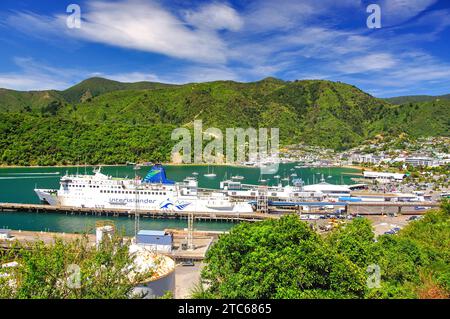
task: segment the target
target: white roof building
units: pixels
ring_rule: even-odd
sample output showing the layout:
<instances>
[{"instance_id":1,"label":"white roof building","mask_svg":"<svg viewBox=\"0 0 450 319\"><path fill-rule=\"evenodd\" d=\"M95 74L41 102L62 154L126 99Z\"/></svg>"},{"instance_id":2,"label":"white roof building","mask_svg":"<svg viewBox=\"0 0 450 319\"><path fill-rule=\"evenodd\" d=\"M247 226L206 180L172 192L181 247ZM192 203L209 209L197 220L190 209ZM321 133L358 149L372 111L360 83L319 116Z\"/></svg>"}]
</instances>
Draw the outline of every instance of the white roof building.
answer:
<instances>
[{"instance_id":1,"label":"white roof building","mask_svg":"<svg viewBox=\"0 0 450 319\"><path fill-rule=\"evenodd\" d=\"M399 173L376 172L365 171L364 174L364 178L373 179L392 180L403 180L406 176L405 174Z\"/></svg>"},{"instance_id":2,"label":"white roof building","mask_svg":"<svg viewBox=\"0 0 450 319\"><path fill-rule=\"evenodd\" d=\"M322 182L317 184L309 185L304 186L304 191L311 192L320 192L327 195L333 195L338 196L345 195L349 195L351 190L346 186L344 185L339 185L331 184L324 182Z\"/></svg>"}]
</instances>

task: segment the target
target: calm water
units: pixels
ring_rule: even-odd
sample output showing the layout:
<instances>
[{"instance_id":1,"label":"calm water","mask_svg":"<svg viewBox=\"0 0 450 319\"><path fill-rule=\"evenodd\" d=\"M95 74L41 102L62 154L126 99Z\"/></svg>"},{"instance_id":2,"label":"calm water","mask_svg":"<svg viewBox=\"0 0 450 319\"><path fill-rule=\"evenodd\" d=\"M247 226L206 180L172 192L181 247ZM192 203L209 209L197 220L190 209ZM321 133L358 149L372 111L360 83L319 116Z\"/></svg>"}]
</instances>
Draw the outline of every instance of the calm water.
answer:
<instances>
[{"instance_id":1,"label":"calm water","mask_svg":"<svg viewBox=\"0 0 450 319\"><path fill-rule=\"evenodd\" d=\"M112 220L119 231L124 231L126 235L134 235L134 219L126 217L118 217L69 215L53 213L4 212L0 214L0 228L6 228L18 230L41 231L75 233L84 233L88 232L93 233L95 229L95 222L101 220ZM140 223L141 229L163 230L168 228L175 229L180 229L187 228L187 221L176 219L159 219L141 218ZM226 222L205 222L196 221L193 227L197 230L224 231L228 230L236 223Z\"/></svg>"},{"instance_id":2,"label":"calm water","mask_svg":"<svg viewBox=\"0 0 450 319\"><path fill-rule=\"evenodd\" d=\"M93 167L63 167L48 167L44 168L0 168L0 202L29 203L40 203L33 190L35 188L59 188L59 178L67 172L71 174L86 173L91 174ZM103 220L108 217L84 216L56 214L16 213L0 213L0 227L4 228L39 231L43 230L59 232L79 232L92 231L96 220ZM199 187L208 188L219 188L220 181L235 175L240 175L245 177L242 183L257 184L260 177L258 168L248 168L221 166L210 166L209 171L214 173L218 176L210 179L202 175L208 173L208 166L166 166L167 177L176 181L181 181L188 176L192 176L192 172L198 172ZM327 182L334 184L351 184L351 173L357 173L357 170L342 168L308 168L294 169L295 164L281 164L277 174L283 177L289 176L294 172L308 184L318 183L322 174L323 174ZM140 227L146 229L183 228L187 227L187 222L184 220L143 219ZM103 167L101 172L116 177L134 177L135 172L132 166L120 166L118 167ZM227 230L232 227L234 223L218 222L195 222L195 228L199 230ZM134 222L132 218L122 217L109 217L114 221L118 229L124 229L127 234L132 234L134 227ZM141 177L145 176L150 167L144 167L136 173ZM268 180L269 184L276 184L277 180L267 174L263 178Z\"/></svg>"}]
</instances>

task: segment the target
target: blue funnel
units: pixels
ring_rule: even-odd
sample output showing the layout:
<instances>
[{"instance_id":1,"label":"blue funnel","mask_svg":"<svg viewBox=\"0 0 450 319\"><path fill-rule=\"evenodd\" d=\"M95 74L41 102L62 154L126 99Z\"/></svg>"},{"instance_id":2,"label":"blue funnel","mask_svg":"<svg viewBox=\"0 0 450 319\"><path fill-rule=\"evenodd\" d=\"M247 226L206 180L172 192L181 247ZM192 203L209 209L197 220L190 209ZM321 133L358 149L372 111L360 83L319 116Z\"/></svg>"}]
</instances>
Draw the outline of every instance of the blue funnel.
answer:
<instances>
[{"instance_id":1,"label":"blue funnel","mask_svg":"<svg viewBox=\"0 0 450 319\"><path fill-rule=\"evenodd\" d=\"M171 184L175 184L175 182L167 179L166 176L165 170L163 166L159 164L155 164L143 180L144 183L154 183Z\"/></svg>"}]
</instances>

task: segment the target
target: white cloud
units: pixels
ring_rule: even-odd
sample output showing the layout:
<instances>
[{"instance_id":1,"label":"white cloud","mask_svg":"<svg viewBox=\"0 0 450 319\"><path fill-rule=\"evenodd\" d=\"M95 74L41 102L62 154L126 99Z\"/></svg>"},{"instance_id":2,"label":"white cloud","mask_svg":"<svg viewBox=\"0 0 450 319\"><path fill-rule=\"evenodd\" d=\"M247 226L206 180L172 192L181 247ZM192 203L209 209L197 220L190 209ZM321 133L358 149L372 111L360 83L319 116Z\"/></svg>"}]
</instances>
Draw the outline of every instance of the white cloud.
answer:
<instances>
[{"instance_id":1,"label":"white cloud","mask_svg":"<svg viewBox=\"0 0 450 319\"><path fill-rule=\"evenodd\" d=\"M240 16L234 9L227 5L218 3L213 3L203 7L198 11L188 10L190 11L185 12L185 20L190 24L201 29L219 30L226 29L234 31L241 29L244 23L243 19Z\"/></svg>"},{"instance_id":2,"label":"white cloud","mask_svg":"<svg viewBox=\"0 0 450 319\"><path fill-rule=\"evenodd\" d=\"M26 12L18 13L8 18L8 24L28 34L44 37L54 36L80 39L91 42L95 42L120 47L163 54L168 56L206 63L225 63L227 59L227 49L226 44L217 33L217 29L224 29L237 30L242 23L238 15L232 8L218 4L200 8L198 12L191 12L189 16L190 22L194 24L194 28L188 26L186 22L180 19L155 1L131 0L124 0L117 2L107 2L98 0L88 3L82 10L82 18L81 29L69 29L66 25L67 15L58 15L54 17L42 16ZM210 19L201 25L200 20L205 14L210 14ZM216 15L211 15L211 10L217 10Z\"/></svg>"},{"instance_id":3,"label":"white cloud","mask_svg":"<svg viewBox=\"0 0 450 319\"><path fill-rule=\"evenodd\" d=\"M0 73L0 87L5 88L19 90L39 90L64 89L71 85L71 81L73 81L73 77L77 71L68 69L59 69L51 67L47 65L38 63L30 58L14 57L14 63L18 66L19 70L15 72Z\"/></svg>"},{"instance_id":4,"label":"white cloud","mask_svg":"<svg viewBox=\"0 0 450 319\"><path fill-rule=\"evenodd\" d=\"M82 69L58 68L52 67L45 63L37 61L31 58L15 57L13 60L18 69L16 72L0 73L0 88L6 88L24 91L33 90L63 90L87 78L94 77L102 77L122 82L134 82L145 81L169 83L175 83L169 78L162 78L155 74L142 72L125 72L113 73L93 72Z\"/></svg>"},{"instance_id":5,"label":"white cloud","mask_svg":"<svg viewBox=\"0 0 450 319\"><path fill-rule=\"evenodd\" d=\"M173 82L168 79L164 79L155 74L135 71L136 72L114 73L104 73L100 72L90 73L89 76L101 77L116 81L128 83L147 81L152 82L169 83Z\"/></svg>"},{"instance_id":6,"label":"white cloud","mask_svg":"<svg viewBox=\"0 0 450 319\"><path fill-rule=\"evenodd\" d=\"M335 13L338 9L347 8L358 8L361 4L361 0L342 0L338 1L334 0L279 0L275 1L271 0L257 0L251 2L246 11L246 25L248 29L254 32L262 32L270 30L287 30L311 22L315 18L321 15L329 15Z\"/></svg>"},{"instance_id":7,"label":"white cloud","mask_svg":"<svg viewBox=\"0 0 450 319\"><path fill-rule=\"evenodd\" d=\"M383 0L379 2L381 7L382 17L382 24L385 26L398 25L403 23L415 17L421 13L429 7L437 2L437 0Z\"/></svg>"},{"instance_id":8,"label":"white cloud","mask_svg":"<svg viewBox=\"0 0 450 319\"><path fill-rule=\"evenodd\" d=\"M343 73L364 73L370 71L379 71L392 68L396 66L397 62L391 54L385 53L376 53L368 55L358 56L350 58L343 62L336 62L336 69Z\"/></svg>"},{"instance_id":9,"label":"white cloud","mask_svg":"<svg viewBox=\"0 0 450 319\"><path fill-rule=\"evenodd\" d=\"M178 84L179 83L206 82L224 80L232 80L236 81L241 80L239 76L235 71L231 69L226 67L216 66L194 66L190 67L187 67L172 75L173 78L178 80Z\"/></svg>"},{"instance_id":10,"label":"white cloud","mask_svg":"<svg viewBox=\"0 0 450 319\"><path fill-rule=\"evenodd\" d=\"M0 73L0 88L5 88L24 91L35 90L64 90L73 85L81 81L91 77L101 77L121 82L136 82L145 81L176 84L180 84L196 82L205 82L221 80L233 80L237 81L241 79L240 75L233 70L224 66L196 66L182 67L169 73L165 73L163 76L154 73L139 71L110 73L106 72L91 71L84 69L56 68L52 67L45 63L39 62L31 58L15 57L14 62L18 68L17 72Z\"/></svg>"},{"instance_id":11,"label":"white cloud","mask_svg":"<svg viewBox=\"0 0 450 319\"><path fill-rule=\"evenodd\" d=\"M406 87L418 87L420 83L428 84L445 81L450 76L448 65L426 53L414 54L417 44L438 39L438 33L450 26L447 10L423 12L437 0L374 0L382 5L383 26L395 26L374 31L366 28L363 18L360 27L341 28L347 23L339 24L352 13L365 15L365 1L353 0L282 0L278 1L262 0L241 3L241 9L238 13L231 5L218 2L199 5L186 11L184 6L164 6L165 1L151 0L122 0L111 2L104 0L94 0L82 7L82 29L68 29L65 24L66 15L42 16L29 12L17 12L7 18L5 23L25 33L47 39L76 40L80 43L86 41L148 52L155 52L171 57L189 60L189 62L162 75L142 69L116 73L81 71L61 74L42 65L32 70L28 61L17 73L0 74L0 85L18 88L61 88L90 76L97 75L124 82L149 81L178 83L225 80L252 81L268 76L277 76L287 78L326 78L370 86L373 92L381 92L382 86L399 91Z\"/></svg>"}]
</instances>

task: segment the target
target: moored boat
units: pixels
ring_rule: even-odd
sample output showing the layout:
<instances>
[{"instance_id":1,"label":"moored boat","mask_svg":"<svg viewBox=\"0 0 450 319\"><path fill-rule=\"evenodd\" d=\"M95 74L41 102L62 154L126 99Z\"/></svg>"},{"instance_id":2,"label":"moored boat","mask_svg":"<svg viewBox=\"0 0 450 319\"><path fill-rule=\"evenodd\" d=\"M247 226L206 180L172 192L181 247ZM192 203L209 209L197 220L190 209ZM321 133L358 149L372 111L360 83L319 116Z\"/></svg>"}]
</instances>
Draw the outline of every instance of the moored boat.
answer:
<instances>
[{"instance_id":1,"label":"moored boat","mask_svg":"<svg viewBox=\"0 0 450 319\"><path fill-rule=\"evenodd\" d=\"M187 178L182 182L175 182L167 179L165 169L160 165L154 165L144 179L132 179L116 178L103 174L100 169L95 170L93 175L66 175L60 178L60 189L34 189L36 193L42 202L52 205L91 208L117 208L133 210L134 209L156 211L212 212L248 213L253 211L252 206L245 201L231 201L229 197L222 193L201 192L198 188L198 182L194 177Z\"/></svg>"}]
</instances>

